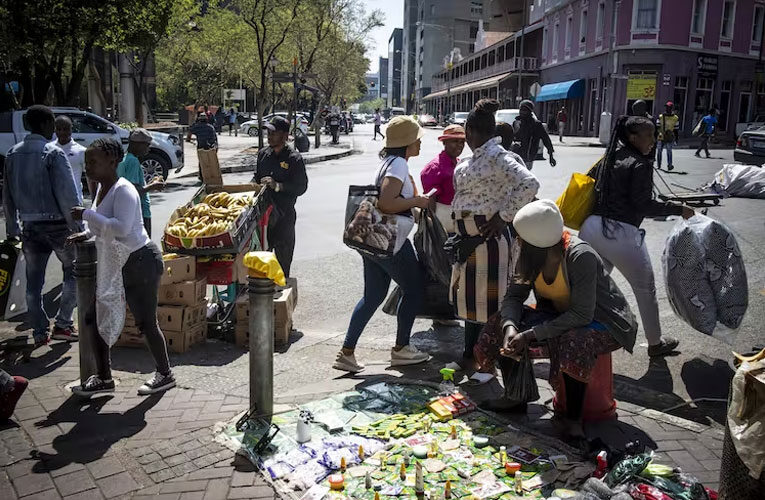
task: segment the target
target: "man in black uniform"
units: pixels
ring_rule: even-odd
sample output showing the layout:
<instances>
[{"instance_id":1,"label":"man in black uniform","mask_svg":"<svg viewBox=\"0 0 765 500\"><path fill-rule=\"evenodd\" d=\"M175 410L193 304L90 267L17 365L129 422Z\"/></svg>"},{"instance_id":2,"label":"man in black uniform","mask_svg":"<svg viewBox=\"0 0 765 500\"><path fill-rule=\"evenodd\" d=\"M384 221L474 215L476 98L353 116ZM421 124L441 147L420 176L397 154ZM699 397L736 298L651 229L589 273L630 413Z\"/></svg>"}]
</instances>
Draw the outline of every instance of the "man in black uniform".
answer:
<instances>
[{"instance_id":1,"label":"man in black uniform","mask_svg":"<svg viewBox=\"0 0 765 500\"><path fill-rule=\"evenodd\" d=\"M534 107L534 103L529 100L523 100L520 104L519 114L516 118L513 124L514 132L514 139L519 145L513 147L513 152L517 153L523 160L527 168L531 171L534 161L536 158L540 140L545 144L549 157L549 162L552 167L555 167L557 163L553 156L554 150L553 146L548 134L543 125L533 114Z\"/></svg>"},{"instance_id":2,"label":"man in black uniform","mask_svg":"<svg viewBox=\"0 0 765 500\"><path fill-rule=\"evenodd\" d=\"M269 222L268 235L268 245L273 249L286 277L290 277L290 269L294 253L296 216L295 205L297 198L306 192L308 181L304 163L300 154L287 144L290 126L288 120L278 115L263 126L268 132L268 146L259 152L254 182L268 186L267 194L274 205L275 213L271 216L276 218L273 224Z\"/></svg>"}]
</instances>

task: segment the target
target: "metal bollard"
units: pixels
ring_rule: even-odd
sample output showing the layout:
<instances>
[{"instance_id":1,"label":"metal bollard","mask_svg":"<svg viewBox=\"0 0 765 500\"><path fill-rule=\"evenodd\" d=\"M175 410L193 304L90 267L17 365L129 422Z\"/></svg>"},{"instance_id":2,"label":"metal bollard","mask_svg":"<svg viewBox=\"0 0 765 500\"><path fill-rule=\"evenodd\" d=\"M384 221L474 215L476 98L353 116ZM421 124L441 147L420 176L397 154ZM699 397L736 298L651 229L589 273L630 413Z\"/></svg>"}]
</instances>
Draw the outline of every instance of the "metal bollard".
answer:
<instances>
[{"instance_id":1,"label":"metal bollard","mask_svg":"<svg viewBox=\"0 0 765 500\"><path fill-rule=\"evenodd\" d=\"M273 363L274 341L274 311L273 299L275 287L273 281L269 279L249 277L249 371L250 396L249 405L254 413L270 423L273 411Z\"/></svg>"},{"instance_id":2,"label":"metal bollard","mask_svg":"<svg viewBox=\"0 0 765 500\"><path fill-rule=\"evenodd\" d=\"M96 295L96 274L97 256L94 241L77 242L75 249L75 257L73 273L76 279L78 312L77 318L78 322L79 346L80 383L84 383L91 375L97 374L97 367L94 350L95 338L98 334L97 330L95 301Z\"/></svg>"}]
</instances>

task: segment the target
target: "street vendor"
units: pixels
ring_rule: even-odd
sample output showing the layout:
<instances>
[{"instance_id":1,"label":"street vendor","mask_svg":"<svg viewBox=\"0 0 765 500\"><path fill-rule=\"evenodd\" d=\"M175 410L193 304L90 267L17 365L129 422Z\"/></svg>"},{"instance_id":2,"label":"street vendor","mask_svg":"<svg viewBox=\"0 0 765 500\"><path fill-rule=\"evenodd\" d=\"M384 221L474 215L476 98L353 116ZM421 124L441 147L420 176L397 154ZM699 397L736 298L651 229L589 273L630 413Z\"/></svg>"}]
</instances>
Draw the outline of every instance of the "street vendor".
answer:
<instances>
[{"instance_id":1,"label":"street vendor","mask_svg":"<svg viewBox=\"0 0 765 500\"><path fill-rule=\"evenodd\" d=\"M137 128L130 132L127 151L123 159L119 164L117 170L118 177L124 178L132 184L138 192L141 204L141 208L143 219L143 224L147 233L151 238L151 206L148 193L156 191L160 191L164 189L164 180L160 177L155 177L146 185L144 173L140 160L148 153L152 138L148 131L142 128Z\"/></svg>"},{"instance_id":2,"label":"street vendor","mask_svg":"<svg viewBox=\"0 0 765 500\"><path fill-rule=\"evenodd\" d=\"M258 153L256 172L253 180L259 184L265 184L268 189L267 193L274 206L273 222L269 221L268 232L268 247L274 251L286 277L290 277L290 270L294 252L296 215L295 206L298 197L306 192L308 184L306 169L301 154L287 144L290 126L288 120L277 116L263 126L268 132L268 146Z\"/></svg>"},{"instance_id":3,"label":"street vendor","mask_svg":"<svg viewBox=\"0 0 765 500\"><path fill-rule=\"evenodd\" d=\"M574 438L583 437L582 417L585 392L598 356L623 348L631 352L635 343L637 324L625 298L605 269L599 256L587 243L564 231L563 219L556 204L550 200L537 200L520 209L515 216L513 223L521 247L518 263L503 302L500 315L501 343L495 342L506 391L514 382L507 377L517 359L532 341L547 343L550 359L550 383L557 389L563 382L566 394L566 415L562 417L564 435ZM483 405L493 411L525 411L527 401L513 401L503 398ZM499 336L499 332L490 332L488 328L483 332L478 350ZM532 290L537 302L534 309L523 306Z\"/></svg>"}]
</instances>

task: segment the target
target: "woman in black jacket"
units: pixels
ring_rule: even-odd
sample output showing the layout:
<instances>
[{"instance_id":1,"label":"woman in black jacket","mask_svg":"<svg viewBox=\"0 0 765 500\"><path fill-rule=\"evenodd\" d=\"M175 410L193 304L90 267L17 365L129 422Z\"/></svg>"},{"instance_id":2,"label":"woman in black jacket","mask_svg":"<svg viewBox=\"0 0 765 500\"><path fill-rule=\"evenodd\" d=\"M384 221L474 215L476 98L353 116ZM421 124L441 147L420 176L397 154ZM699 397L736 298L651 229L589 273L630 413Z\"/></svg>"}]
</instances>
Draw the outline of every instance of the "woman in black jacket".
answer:
<instances>
[{"instance_id":1,"label":"woman in black jacket","mask_svg":"<svg viewBox=\"0 0 765 500\"><path fill-rule=\"evenodd\" d=\"M681 215L685 218L693 217L694 211L690 208L682 205L658 201L653 198L653 157L651 153L655 144L654 125L648 118L637 116L621 117L614 130L606 155L595 170L597 199L593 215L587 218L580 230L579 237L590 244L600 255L609 271L615 266L624 276L632 288L636 298L645 334L649 344L648 351L649 356L661 356L672 352L679 344L678 340L668 336L662 337L653 270L648 249L644 241L645 231L639 228L645 217Z\"/></svg>"}]
</instances>

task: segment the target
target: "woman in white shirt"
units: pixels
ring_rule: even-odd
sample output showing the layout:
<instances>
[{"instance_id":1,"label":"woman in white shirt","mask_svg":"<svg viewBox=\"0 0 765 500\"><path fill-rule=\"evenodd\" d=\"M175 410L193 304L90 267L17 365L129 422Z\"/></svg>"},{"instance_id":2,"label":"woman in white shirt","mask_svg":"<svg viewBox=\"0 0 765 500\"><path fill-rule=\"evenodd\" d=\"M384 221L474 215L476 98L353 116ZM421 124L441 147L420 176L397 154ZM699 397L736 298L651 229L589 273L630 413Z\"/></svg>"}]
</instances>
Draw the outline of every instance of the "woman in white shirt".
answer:
<instances>
[{"instance_id":1,"label":"woman in white shirt","mask_svg":"<svg viewBox=\"0 0 765 500\"><path fill-rule=\"evenodd\" d=\"M466 119L466 142L474 154L456 166L454 178L455 190L452 209L459 241L457 245L457 263L453 266L451 300L456 305L457 315L465 320L465 347L462 360L451 367L466 368L471 364L474 348L484 323L498 311L508 285L512 259L510 223L518 210L534 199L539 187L538 179L513 154L508 152L494 139L496 125L494 115L500 104L494 99L481 99Z\"/></svg>"},{"instance_id":2,"label":"woman in white shirt","mask_svg":"<svg viewBox=\"0 0 765 500\"><path fill-rule=\"evenodd\" d=\"M99 183L99 188L94 199L95 209L72 208L73 219L87 221L89 230L98 238L105 238L126 245L131 253L122 271L126 300L137 326L154 358L157 369L155 375L138 389L138 395L148 395L175 387L175 380L170 369L166 343L157 321L157 303L159 283L164 267L161 252L148 236L144 228L139 196L134 186L129 182L117 176L117 165L123 159L122 145L111 137L94 140L85 153L86 173L89 179ZM74 393L86 397L94 394L114 391L114 384L111 374L109 345L97 334L95 343L98 374L92 376L79 387L72 388ZM76 241L89 237L89 233L80 233L69 238Z\"/></svg>"},{"instance_id":3,"label":"woman in white shirt","mask_svg":"<svg viewBox=\"0 0 765 500\"><path fill-rule=\"evenodd\" d=\"M384 301L392 278L399 286L403 294L397 313L398 325L395 345L391 351L391 366L410 365L428 361L429 355L410 345L411 330L417 313L422 303L424 290L424 276L413 247L408 238L414 224L411 208L427 208L430 201L427 197L418 196L408 168L408 158L419 155L420 149L420 140L424 133L415 120L408 116L397 116L388 125L385 146L380 155L382 162L375 175L375 183L381 187L377 207L383 214L397 214L397 237L392 258L380 258L362 254L364 273L364 296L358 303L352 315L344 343L333 365L335 369L353 372L360 372L365 367L356 361L354 351L359 338L374 313Z\"/></svg>"}]
</instances>

